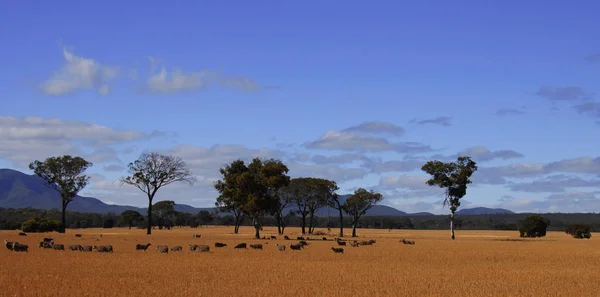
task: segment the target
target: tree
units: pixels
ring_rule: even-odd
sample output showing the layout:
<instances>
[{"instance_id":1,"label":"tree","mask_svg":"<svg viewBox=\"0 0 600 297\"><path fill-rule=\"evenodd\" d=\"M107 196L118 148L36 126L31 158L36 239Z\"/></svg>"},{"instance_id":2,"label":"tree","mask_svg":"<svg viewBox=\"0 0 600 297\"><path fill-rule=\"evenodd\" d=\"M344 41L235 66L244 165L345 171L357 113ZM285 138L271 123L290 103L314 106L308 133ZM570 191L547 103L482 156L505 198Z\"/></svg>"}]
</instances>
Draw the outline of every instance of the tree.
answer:
<instances>
[{"instance_id":1,"label":"tree","mask_svg":"<svg viewBox=\"0 0 600 297\"><path fill-rule=\"evenodd\" d=\"M289 198L297 206L297 214L301 215L302 223L302 234L306 234L306 219L310 214L309 228L308 233L311 233L314 228L314 216L317 210L326 204L331 194L331 187L333 182L324 179L307 177L306 177L292 179L287 190L287 194Z\"/></svg>"},{"instance_id":2,"label":"tree","mask_svg":"<svg viewBox=\"0 0 600 297\"><path fill-rule=\"evenodd\" d=\"M455 240L455 213L460 205L460 200L467 194L467 186L473 182L470 179L471 175L478 169L476 162L472 161L470 157L466 156L459 156L456 162L445 163L437 160L427 162L421 169L432 177L425 183L430 186L437 186L445 189L445 198L443 204L444 206L448 205L451 211L450 220L451 239Z\"/></svg>"},{"instance_id":3,"label":"tree","mask_svg":"<svg viewBox=\"0 0 600 297\"><path fill-rule=\"evenodd\" d=\"M143 216L138 212L134 210L127 210L122 212L120 216L120 220L131 229L132 226L138 222L143 221Z\"/></svg>"},{"instance_id":4,"label":"tree","mask_svg":"<svg viewBox=\"0 0 600 297\"><path fill-rule=\"evenodd\" d=\"M206 225L214 221L215 218L213 214L210 212L206 210L203 210L198 213L198 220L201 226L202 225Z\"/></svg>"},{"instance_id":5,"label":"tree","mask_svg":"<svg viewBox=\"0 0 600 297\"><path fill-rule=\"evenodd\" d=\"M519 229L520 237L531 237L529 238L544 237L546 234L547 228L550 222L546 219L540 215L530 215L523 220L520 225Z\"/></svg>"},{"instance_id":6,"label":"tree","mask_svg":"<svg viewBox=\"0 0 600 297\"><path fill-rule=\"evenodd\" d=\"M263 216L268 214L274 215L277 210L277 206L280 200L280 194L282 189L290 184L290 177L286 174L289 170L282 161L274 159L262 160L258 158L254 158L248 166L248 172L242 175L240 181L242 186L248 188L248 199L241 209L253 220L253 224L255 228L255 238L260 239L261 220Z\"/></svg>"},{"instance_id":7,"label":"tree","mask_svg":"<svg viewBox=\"0 0 600 297\"><path fill-rule=\"evenodd\" d=\"M330 196L329 200L328 201L329 207L333 208L339 211L340 229L339 237L343 237L344 235L344 231L343 208L343 204L340 200L340 199L339 195L334 192L336 191L333 191L334 194ZM335 185L335 190L338 190L337 185Z\"/></svg>"},{"instance_id":8,"label":"tree","mask_svg":"<svg viewBox=\"0 0 600 297\"><path fill-rule=\"evenodd\" d=\"M176 214L175 207L175 202L170 200L166 200L157 202L153 206L152 215L156 217L159 228L160 230L164 227L171 227L173 224L173 220Z\"/></svg>"},{"instance_id":9,"label":"tree","mask_svg":"<svg viewBox=\"0 0 600 297\"><path fill-rule=\"evenodd\" d=\"M590 239L591 237L591 226L586 224L569 224L565 229L565 233L570 235L574 238L579 239Z\"/></svg>"},{"instance_id":10,"label":"tree","mask_svg":"<svg viewBox=\"0 0 600 297\"><path fill-rule=\"evenodd\" d=\"M248 195L246 189L241 188L238 182L243 174L249 170L242 160L237 160L219 169L222 178L214 183L214 187L220 193L216 200L215 205L221 212L229 212L233 214L234 220L234 233L237 234L240 226L243 222L245 218L245 214L242 209L242 207L246 202Z\"/></svg>"},{"instance_id":11,"label":"tree","mask_svg":"<svg viewBox=\"0 0 600 297\"><path fill-rule=\"evenodd\" d=\"M346 213L352 216L352 237L356 237L356 230L357 224L361 216L365 214L367 210L368 210L378 203L383 199L383 195L362 188L358 188L343 204L342 207Z\"/></svg>"},{"instance_id":12,"label":"tree","mask_svg":"<svg viewBox=\"0 0 600 297\"><path fill-rule=\"evenodd\" d=\"M62 226L58 229L59 233L64 233L66 226L66 209L68 205L77 195L82 189L86 187L89 181L90 177L83 174L93 164L80 157L73 157L69 155L55 157L51 157L42 162L37 160L29 164L29 169L34 171L35 174L45 180L47 186L57 191L61 197L62 215L61 220Z\"/></svg>"},{"instance_id":13,"label":"tree","mask_svg":"<svg viewBox=\"0 0 600 297\"><path fill-rule=\"evenodd\" d=\"M274 214L275 219L278 230L278 234L284 234L284 230L287 225L289 214L284 216L284 211L287 206L291 200L290 194L286 187L282 189L278 197Z\"/></svg>"},{"instance_id":14,"label":"tree","mask_svg":"<svg viewBox=\"0 0 600 297\"><path fill-rule=\"evenodd\" d=\"M196 178L188 168L187 164L179 157L167 155L163 155L153 152L151 153L144 153L135 161L128 165L129 176L121 178L121 184L126 184L134 186L146 194L149 202L147 213L148 218L147 227L147 234L150 235L152 227L152 202L158 190L163 187L176 182L184 182L192 185L196 182Z\"/></svg>"}]
</instances>

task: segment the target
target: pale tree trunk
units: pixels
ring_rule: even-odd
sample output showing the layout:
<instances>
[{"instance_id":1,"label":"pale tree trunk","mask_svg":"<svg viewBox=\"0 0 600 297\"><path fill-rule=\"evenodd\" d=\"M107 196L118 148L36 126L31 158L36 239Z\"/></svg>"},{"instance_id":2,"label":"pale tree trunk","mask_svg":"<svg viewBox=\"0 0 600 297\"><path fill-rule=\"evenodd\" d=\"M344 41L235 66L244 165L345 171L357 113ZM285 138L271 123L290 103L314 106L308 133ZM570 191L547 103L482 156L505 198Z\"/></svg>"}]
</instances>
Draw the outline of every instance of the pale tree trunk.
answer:
<instances>
[{"instance_id":1,"label":"pale tree trunk","mask_svg":"<svg viewBox=\"0 0 600 297\"><path fill-rule=\"evenodd\" d=\"M257 221L256 217L254 220L253 218L253 224L255 228L255 237L256 239L260 239L260 223L258 219Z\"/></svg>"},{"instance_id":2,"label":"pale tree trunk","mask_svg":"<svg viewBox=\"0 0 600 297\"><path fill-rule=\"evenodd\" d=\"M453 211L451 212L450 221L451 238L453 241L455 238L454 221L455 213Z\"/></svg>"}]
</instances>

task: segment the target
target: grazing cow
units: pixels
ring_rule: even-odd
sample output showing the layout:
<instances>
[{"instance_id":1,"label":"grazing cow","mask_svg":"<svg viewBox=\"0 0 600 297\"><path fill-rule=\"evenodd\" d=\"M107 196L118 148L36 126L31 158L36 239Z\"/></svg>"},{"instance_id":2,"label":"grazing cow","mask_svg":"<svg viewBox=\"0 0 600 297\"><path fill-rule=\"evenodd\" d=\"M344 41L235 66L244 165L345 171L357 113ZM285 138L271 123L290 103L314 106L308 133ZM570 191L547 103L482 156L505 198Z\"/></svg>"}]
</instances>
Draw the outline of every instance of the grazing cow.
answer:
<instances>
[{"instance_id":1,"label":"grazing cow","mask_svg":"<svg viewBox=\"0 0 600 297\"><path fill-rule=\"evenodd\" d=\"M372 244L367 241L362 241L358 244L363 245L370 245Z\"/></svg>"},{"instance_id":2,"label":"grazing cow","mask_svg":"<svg viewBox=\"0 0 600 297\"><path fill-rule=\"evenodd\" d=\"M353 247L358 247L359 245L357 241L353 241L349 243L351 244L350 245Z\"/></svg>"},{"instance_id":3,"label":"grazing cow","mask_svg":"<svg viewBox=\"0 0 600 297\"><path fill-rule=\"evenodd\" d=\"M93 246L89 246L89 245L87 246L81 246L81 247L80 251L89 252L91 252L93 250Z\"/></svg>"},{"instance_id":4,"label":"grazing cow","mask_svg":"<svg viewBox=\"0 0 600 297\"><path fill-rule=\"evenodd\" d=\"M82 246L80 245L69 245L69 250L74 251L80 251L82 250Z\"/></svg>"},{"instance_id":5,"label":"grazing cow","mask_svg":"<svg viewBox=\"0 0 600 297\"><path fill-rule=\"evenodd\" d=\"M75 234L76 237L82 237L82 234Z\"/></svg>"},{"instance_id":6,"label":"grazing cow","mask_svg":"<svg viewBox=\"0 0 600 297\"><path fill-rule=\"evenodd\" d=\"M400 241L404 244L414 245L415 243L416 242L409 240L403 239Z\"/></svg>"},{"instance_id":7,"label":"grazing cow","mask_svg":"<svg viewBox=\"0 0 600 297\"><path fill-rule=\"evenodd\" d=\"M42 248L42 247L45 248L53 248L53 243L44 241L42 241L39 243L39 247Z\"/></svg>"},{"instance_id":8,"label":"grazing cow","mask_svg":"<svg viewBox=\"0 0 600 297\"><path fill-rule=\"evenodd\" d=\"M14 242L13 245L13 251L20 252L27 252L28 250L28 245L17 243L19 242Z\"/></svg>"},{"instance_id":9,"label":"grazing cow","mask_svg":"<svg viewBox=\"0 0 600 297\"><path fill-rule=\"evenodd\" d=\"M196 250L199 252L208 252L210 251L210 247L207 245L198 245Z\"/></svg>"},{"instance_id":10,"label":"grazing cow","mask_svg":"<svg viewBox=\"0 0 600 297\"><path fill-rule=\"evenodd\" d=\"M290 239L286 234L284 237L284 240L290 240Z\"/></svg>"},{"instance_id":11,"label":"grazing cow","mask_svg":"<svg viewBox=\"0 0 600 297\"><path fill-rule=\"evenodd\" d=\"M193 238L201 238L201 234L193 234Z\"/></svg>"},{"instance_id":12,"label":"grazing cow","mask_svg":"<svg viewBox=\"0 0 600 297\"><path fill-rule=\"evenodd\" d=\"M146 251L151 244L152 243L148 243L146 244L136 244L136 250L142 250Z\"/></svg>"},{"instance_id":13,"label":"grazing cow","mask_svg":"<svg viewBox=\"0 0 600 297\"><path fill-rule=\"evenodd\" d=\"M373 239L372 239L368 241L370 245L375 243L377 242Z\"/></svg>"},{"instance_id":14,"label":"grazing cow","mask_svg":"<svg viewBox=\"0 0 600 297\"><path fill-rule=\"evenodd\" d=\"M226 245L228 244L217 242L213 245L218 248L224 247L228 246Z\"/></svg>"},{"instance_id":15,"label":"grazing cow","mask_svg":"<svg viewBox=\"0 0 600 297\"><path fill-rule=\"evenodd\" d=\"M45 237L44 239L43 237L43 242L54 243L54 239L51 237Z\"/></svg>"},{"instance_id":16,"label":"grazing cow","mask_svg":"<svg viewBox=\"0 0 600 297\"><path fill-rule=\"evenodd\" d=\"M340 246L346 246L346 242L344 241L337 241L337 244Z\"/></svg>"},{"instance_id":17,"label":"grazing cow","mask_svg":"<svg viewBox=\"0 0 600 297\"><path fill-rule=\"evenodd\" d=\"M290 249L293 250L301 250L303 247L303 245L299 244L290 244Z\"/></svg>"},{"instance_id":18,"label":"grazing cow","mask_svg":"<svg viewBox=\"0 0 600 297\"><path fill-rule=\"evenodd\" d=\"M263 248L262 244L250 244L250 247L253 249L261 249L262 251L262 246Z\"/></svg>"},{"instance_id":19,"label":"grazing cow","mask_svg":"<svg viewBox=\"0 0 600 297\"><path fill-rule=\"evenodd\" d=\"M65 250L65 248L63 244L54 244L53 247L54 250Z\"/></svg>"},{"instance_id":20,"label":"grazing cow","mask_svg":"<svg viewBox=\"0 0 600 297\"><path fill-rule=\"evenodd\" d=\"M270 236L270 239L275 240L278 238L275 236Z\"/></svg>"},{"instance_id":21,"label":"grazing cow","mask_svg":"<svg viewBox=\"0 0 600 297\"><path fill-rule=\"evenodd\" d=\"M342 248L337 248L333 247L331 248L334 253L342 253L342 254L344 253L344 249Z\"/></svg>"},{"instance_id":22,"label":"grazing cow","mask_svg":"<svg viewBox=\"0 0 600 297\"><path fill-rule=\"evenodd\" d=\"M27 234L23 232L19 232L19 234L17 235L22 236L27 236Z\"/></svg>"},{"instance_id":23,"label":"grazing cow","mask_svg":"<svg viewBox=\"0 0 600 297\"><path fill-rule=\"evenodd\" d=\"M235 249L245 249L247 248L247 244L245 243L239 243L241 244L237 244L234 248Z\"/></svg>"},{"instance_id":24,"label":"grazing cow","mask_svg":"<svg viewBox=\"0 0 600 297\"><path fill-rule=\"evenodd\" d=\"M277 247L278 251L283 252L286 250L286 246L282 245L276 244L276 249Z\"/></svg>"},{"instance_id":25,"label":"grazing cow","mask_svg":"<svg viewBox=\"0 0 600 297\"><path fill-rule=\"evenodd\" d=\"M182 246L176 246L172 248L171 249L172 252L177 252L182 251Z\"/></svg>"},{"instance_id":26,"label":"grazing cow","mask_svg":"<svg viewBox=\"0 0 600 297\"><path fill-rule=\"evenodd\" d=\"M161 253L168 253L169 249L168 246L164 245L158 245L155 249Z\"/></svg>"},{"instance_id":27,"label":"grazing cow","mask_svg":"<svg viewBox=\"0 0 600 297\"><path fill-rule=\"evenodd\" d=\"M198 245L188 245L189 247L190 252L195 252L198 247Z\"/></svg>"}]
</instances>

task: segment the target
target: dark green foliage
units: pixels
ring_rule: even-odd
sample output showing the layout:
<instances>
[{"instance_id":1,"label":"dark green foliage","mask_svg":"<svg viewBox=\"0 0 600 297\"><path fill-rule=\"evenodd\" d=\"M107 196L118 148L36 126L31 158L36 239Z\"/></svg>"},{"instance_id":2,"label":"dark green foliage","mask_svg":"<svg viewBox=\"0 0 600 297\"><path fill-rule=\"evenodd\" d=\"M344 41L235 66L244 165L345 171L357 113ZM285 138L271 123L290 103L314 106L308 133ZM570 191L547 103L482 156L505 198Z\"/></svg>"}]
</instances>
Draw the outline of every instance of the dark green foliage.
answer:
<instances>
[{"instance_id":1,"label":"dark green foliage","mask_svg":"<svg viewBox=\"0 0 600 297\"><path fill-rule=\"evenodd\" d=\"M122 212L120 216L119 221L120 224L128 226L130 230L136 223L143 221L143 217L139 212L132 210L127 210L123 212Z\"/></svg>"},{"instance_id":2,"label":"dark green foliage","mask_svg":"<svg viewBox=\"0 0 600 297\"><path fill-rule=\"evenodd\" d=\"M113 228L115 225L115 220L111 218L108 218L104 220L103 224L103 228Z\"/></svg>"},{"instance_id":3,"label":"dark green foliage","mask_svg":"<svg viewBox=\"0 0 600 297\"><path fill-rule=\"evenodd\" d=\"M359 188L345 201L342 207L346 213L352 217L352 237L356 237L356 230L357 224L361 216L365 214L367 210L374 206L376 204L383 200L383 195L361 188Z\"/></svg>"},{"instance_id":4,"label":"dark green foliage","mask_svg":"<svg viewBox=\"0 0 600 297\"><path fill-rule=\"evenodd\" d=\"M451 212L450 220L451 234L451 238L455 240L454 227L454 219L455 213L460 206L460 200L467 194L467 186L473 182L469 179L474 172L478 170L476 162L472 161L470 157L466 156L459 156L456 162L445 163L437 160L427 162L421 169L432 177L426 183L430 186L436 186L445 189L445 193L444 206L448 205Z\"/></svg>"},{"instance_id":5,"label":"dark green foliage","mask_svg":"<svg viewBox=\"0 0 600 297\"><path fill-rule=\"evenodd\" d=\"M307 216L310 216L309 227L308 233L311 234L314 229L314 224L315 212L322 207L328 204L328 200L333 196L338 188L335 182L320 178L296 178L292 179L287 187L283 191L283 195L293 204L297 207L296 213L302 217L302 233L306 235L306 220Z\"/></svg>"},{"instance_id":6,"label":"dark green foliage","mask_svg":"<svg viewBox=\"0 0 600 297\"><path fill-rule=\"evenodd\" d=\"M565 233L570 235L574 238L579 239L590 239L591 237L591 226L585 224L581 224L577 223L578 224L572 224L568 225L565 229Z\"/></svg>"},{"instance_id":7,"label":"dark green foliage","mask_svg":"<svg viewBox=\"0 0 600 297\"><path fill-rule=\"evenodd\" d=\"M198 217L198 221L200 225L206 225L212 223L215 219L215 218L214 214L206 210L203 210L199 212L197 216Z\"/></svg>"},{"instance_id":8,"label":"dark green foliage","mask_svg":"<svg viewBox=\"0 0 600 297\"><path fill-rule=\"evenodd\" d=\"M288 167L279 160L269 159L264 161L259 158L254 158L251 163L246 166L242 160L236 160L229 165L219 170L223 178L215 183L215 188L220 194L217 200L216 205L222 209L237 212L238 216L242 214L252 219L252 222L255 228L255 237L260 238L261 219L267 215L273 215L276 213L281 189L289 185L290 179L287 175Z\"/></svg>"},{"instance_id":9,"label":"dark green foliage","mask_svg":"<svg viewBox=\"0 0 600 297\"><path fill-rule=\"evenodd\" d=\"M175 208L175 202L170 200L163 200L165 201L160 201L154 204L152 208L152 215L156 218L159 229L161 229L164 227L171 227L175 224L174 220L176 215Z\"/></svg>"},{"instance_id":10,"label":"dark green foliage","mask_svg":"<svg viewBox=\"0 0 600 297\"><path fill-rule=\"evenodd\" d=\"M88 184L90 177L83 174L93 164L80 157L73 157L69 155L55 157L50 157L42 161L36 160L29 164L29 168L38 176L45 180L48 186L56 191L60 194L62 201L62 223L59 232L64 233L66 226L66 210L67 206L84 187Z\"/></svg>"},{"instance_id":11,"label":"dark green foliage","mask_svg":"<svg viewBox=\"0 0 600 297\"><path fill-rule=\"evenodd\" d=\"M43 219L39 217L35 217L29 219L22 223L21 228L23 232L33 233L34 232L52 232L62 230L62 227L60 222L56 220L48 219L47 218Z\"/></svg>"},{"instance_id":12,"label":"dark green foliage","mask_svg":"<svg viewBox=\"0 0 600 297\"><path fill-rule=\"evenodd\" d=\"M176 182L184 182L192 185L196 182L196 178L186 164L181 158L152 152L143 154L135 161L128 165L129 176L121 178L121 183L131 185L137 188L147 195L149 203L147 213L147 234L151 235L152 219L153 212L152 209L152 202L155 195L160 188Z\"/></svg>"},{"instance_id":13,"label":"dark green foliage","mask_svg":"<svg viewBox=\"0 0 600 297\"><path fill-rule=\"evenodd\" d=\"M527 237L532 238L543 237L546 235L547 229L550 223L550 221L540 215L531 215L525 218L521 223L519 227L520 237Z\"/></svg>"}]
</instances>

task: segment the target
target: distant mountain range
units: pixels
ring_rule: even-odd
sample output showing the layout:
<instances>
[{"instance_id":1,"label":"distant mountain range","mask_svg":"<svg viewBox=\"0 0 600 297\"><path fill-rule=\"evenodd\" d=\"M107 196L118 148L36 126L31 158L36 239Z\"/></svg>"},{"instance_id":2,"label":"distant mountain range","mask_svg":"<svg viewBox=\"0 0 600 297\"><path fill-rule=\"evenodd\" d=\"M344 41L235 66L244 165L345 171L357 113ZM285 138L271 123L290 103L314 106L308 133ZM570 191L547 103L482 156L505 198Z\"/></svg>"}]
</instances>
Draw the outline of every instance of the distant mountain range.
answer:
<instances>
[{"instance_id":1,"label":"distant mountain range","mask_svg":"<svg viewBox=\"0 0 600 297\"><path fill-rule=\"evenodd\" d=\"M57 192L46 186L45 181L36 175L30 175L11 169L0 169L0 207L7 208L24 208L47 209L60 208L60 197ZM68 210L79 212L100 213L104 214L110 212L118 214L126 210L135 210L145 214L146 209L132 206L107 204L93 197L87 197L77 196L68 206ZM382 205L376 205L364 214L367 216L425 216L434 214L424 212L409 214L388 206ZM509 214L514 212L504 209L494 209L479 207L478 208L464 209L457 212L457 214L467 214L471 215L482 214ZM191 213L197 213L203 210L207 210L211 211L215 208L198 208L183 204L175 204L176 211ZM332 216L337 216L337 210L333 209L329 210L325 207L318 210L316 216L327 216L329 211ZM346 199L351 195L341 195L341 201ZM294 207L288 207L286 211L290 210Z\"/></svg>"}]
</instances>

